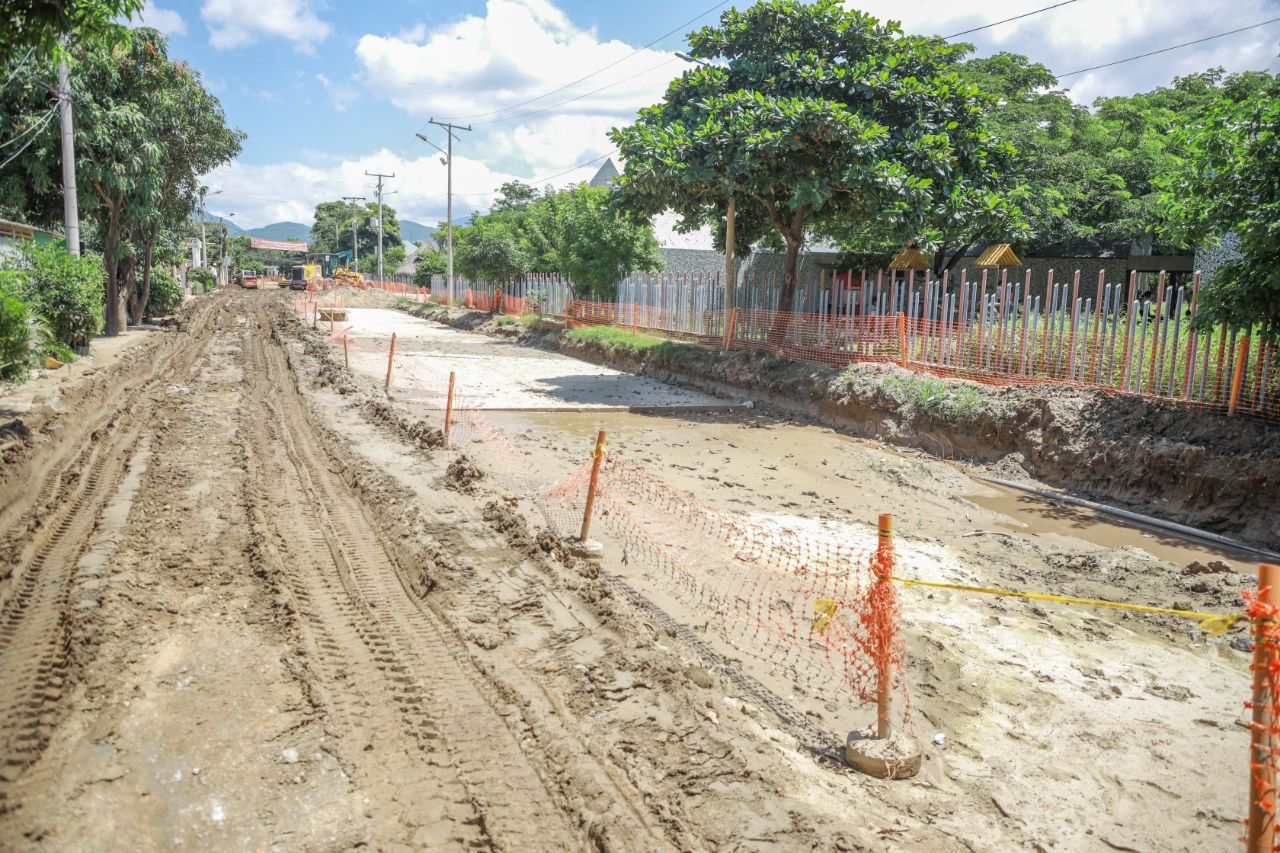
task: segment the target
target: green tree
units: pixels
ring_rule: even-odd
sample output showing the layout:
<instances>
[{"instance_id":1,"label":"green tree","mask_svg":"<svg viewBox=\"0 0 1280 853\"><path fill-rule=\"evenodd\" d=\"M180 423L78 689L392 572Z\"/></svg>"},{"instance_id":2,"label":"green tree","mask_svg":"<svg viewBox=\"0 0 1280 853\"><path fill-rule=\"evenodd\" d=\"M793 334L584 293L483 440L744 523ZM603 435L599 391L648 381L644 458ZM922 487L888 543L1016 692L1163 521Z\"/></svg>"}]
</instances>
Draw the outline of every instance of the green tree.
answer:
<instances>
[{"instance_id":1,"label":"green tree","mask_svg":"<svg viewBox=\"0 0 1280 853\"><path fill-rule=\"evenodd\" d=\"M311 250L317 252L352 251L351 233L353 220L356 224L361 271L366 269L366 257L373 259L372 271L376 271L377 227L377 204L371 202L359 206L339 200L319 203L316 207L309 242ZM383 204L383 217L384 270L388 273L395 267L390 261L392 249L401 247L400 262L404 259L403 241L395 208Z\"/></svg>"},{"instance_id":2,"label":"green tree","mask_svg":"<svg viewBox=\"0 0 1280 853\"><path fill-rule=\"evenodd\" d=\"M663 260L651 229L636 226L609 205L610 191L605 187L593 188L584 185L556 195L554 201L558 226L552 253L555 269L569 276L579 291L607 299L613 296L616 283L629 272L638 270L653 271L662 269Z\"/></svg>"},{"instance_id":3,"label":"green tree","mask_svg":"<svg viewBox=\"0 0 1280 853\"><path fill-rule=\"evenodd\" d=\"M1233 98L1229 91L1195 120L1175 132L1170 143L1183 152L1177 167L1159 179L1159 205L1166 218L1165 233L1176 240L1194 244L1217 241L1232 233L1239 239L1239 256L1220 265L1200 295L1196 320L1206 326L1223 322L1242 329L1256 328L1270 340L1280 339L1280 77L1269 76L1268 82L1244 99Z\"/></svg>"},{"instance_id":4,"label":"green tree","mask_svg":"<svg viewBox=\"0 0 1280 853\"><path fill-rule=\"evenodd\" d=\"M617 183L619 203L642 217L672 208L688 228L723 222L728 195L735 196L737 240L750 245L772 232L785 246L785 259L781 306L789 311L796 286L797 259L813 217L869 217L894 223L903 240L912 236L930 249L941 248L945 235L930 214L941 197L950 215L979 223L1017 222L1018 211L1003 195L1002 170L1011 150L990 138L982 117L993 101L956 72L967 47L904 34L898 26L845 8L836 0L772 0L722 14L719 27L707 27L689 35L692 55L716 63L691 70L670 85L663 103L641 110L635 124L610 132L627 164Z\"/></svg>"},{"instance_id":5,"label":"green tree","mask_svg":"<svg viewBox=\"0 0 1280 853\"><path fill-rule=\"evenodd\" d=\"M422 248L415 255L414 283L421 287L430 287L432 275L444 275L447 271L447 258L443 252L434 248Z\"/></svg>"},{"instance_id":6,"label":"green tree","mask_svg":"<svg viewBox=\"0 0 1280 853\"><path fill-rule=\"evenodd\" d=\"M454 229L455 269L464 277L475 280L481 280L493 286L500 286L512 282L529 268L529 257L521 246L517 235L499 220L480 217L468 226Z\"/></svg>"},{"instance_id":7,"label":"green tree","mask_svg":"<svg viewBox=\"0 0 1280 853\"><path fill-rule=\"evenodd\" d=\"M0 0L0 30L5 34L0 40L0 66L34 56L42 60L55 54L60 38L68 35L73 42L101 40L108 41L119 35L116 19L131 16L143 10L144 0Z\"/></svg>"},{"instance_id":8,"label":"green tree","mask_svg":"<svg viewBox=\"0 0 1280 853\"><path fill-rule=\"evenodd\" d=\"M148 243L153 247L162 229L187 221L199 174L236 154L243 134L226 130L218 101L202 89L197 75L168 58L165 38L154 29L119 30L114 46L84 43L70 50L72 94L76 104L75 141L78 186L87 242L100 247L106 276L106 333L115 335L122 328L121 295L128 295L134 317L141 313L131 287L138 262L147 267ZM39 133L30 148L0 174L0 204L39 225L57 225L62 218L60 141L55 127ZM19 65L6 99L0 99L0 126L28 127L49 108L47 62Z\"/></svg>"}]
</instances>

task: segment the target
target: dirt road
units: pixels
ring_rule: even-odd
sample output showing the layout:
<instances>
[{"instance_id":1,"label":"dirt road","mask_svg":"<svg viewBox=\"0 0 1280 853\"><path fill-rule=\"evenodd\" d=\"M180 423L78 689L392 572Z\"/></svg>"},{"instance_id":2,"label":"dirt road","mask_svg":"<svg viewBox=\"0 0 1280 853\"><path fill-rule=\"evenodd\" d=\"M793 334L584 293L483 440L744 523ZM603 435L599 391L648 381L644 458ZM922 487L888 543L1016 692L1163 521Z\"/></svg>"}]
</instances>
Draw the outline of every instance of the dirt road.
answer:
<instances>
[{"instance_id":1,"label":"dirt road","mask_svg":"<svg viewBox=\"0 0 1280 853\"><path fill-rule=\"evenodd\" d=\"M591 567L542 546L501 501L483 503L439 486L443 465L409 443L386 443L422 481L416 494L348 451L346 430L363 416L354 405L327 423L298 384L302 347L290 338L283 303L271 294L223 293L201 300L186 312L183 324L28 420L4 435L2 625L0 632L0 832L4 848L343 848L650 849L793 844L854 844L897 821L849 822L838 773L828 778L785 737L765 749L759 710L726 711L725 689L605 588ZM924 825L905 832L940 840Z\"/></svg>"},{"instance_id":2,"label":"dirt road","mask_svg":"<svg viewBox=\"0 0 1280 853\"><path fill-rule=\"evenodd\" d=\"M301 330L281 294L227 292L189 303L178 327L159 333L0 432L0 847L7 849L201 848L216 849L886 849L1225 849L1236 841L1240 774L1220 771L1215 760L1241 753L1244 732L1232 724L1246 672L1233 649L1169 643L1166 628L940 598L917 605L908 641L925 741L936 726L956 741L931 750L921 778L889 784L854 775L822 753L841 735L848 713L744 665L745 673L700 641L678 597L633 567L579 561L531 523L531 508L484 477L476 485L428 427L337 363L321 337ZM1047 568L1069 589L1083 574L1115 572L1100 589L1126 588L1130 564L1077 563L1011 541L998 546L1000 572ZM935 492L946 470L868 463L867 501L906 478L915 493ZM518 445L555 467L571 444L527 417L511 431ZM690 444L696 428L635 442L640 453ZM949 578L955 560L938 541L913 546ZM762 495L794 483L788 473L761 472L748 483ZM820 516L825 490L795 505L762 508ZM707 451L692 446L678 458L693 466Z\"/></svg>"}]
</instances>

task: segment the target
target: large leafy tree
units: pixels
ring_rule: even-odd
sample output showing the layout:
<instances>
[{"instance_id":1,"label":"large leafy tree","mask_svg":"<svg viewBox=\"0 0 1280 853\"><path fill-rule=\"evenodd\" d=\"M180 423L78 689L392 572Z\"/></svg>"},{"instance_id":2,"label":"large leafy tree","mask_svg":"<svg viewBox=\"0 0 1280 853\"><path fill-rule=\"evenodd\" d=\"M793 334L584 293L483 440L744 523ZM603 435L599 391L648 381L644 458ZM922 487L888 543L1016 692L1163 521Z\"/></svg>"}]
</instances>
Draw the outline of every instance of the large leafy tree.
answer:
<instances>
[{"instance_id":1,"label":"large leafy tree","mask_svg":"<svg viewBox=\"0 0 1280 853\"><path fill-rule=\"evenodd\" d=\"M898 26L843 7L837 0L773 0L723 14L719 25L690 34L691 54L715 64L690 70L671 84L662 103L642 110L635 124L611 131L627 166L618 183L620 203L644 217L672 208L687 228L722 222L728 196L735 197L737 240L749 244L773 232L786 248L780 307L789 311L795 290L797 258L815 216L878 218L891 223L903 239L914 237L929 249L946 249L936 210L991 228L1017 218L1017 209L1003 197L1001 174L1010 149L992 140L981 118L993 101L956 72L966 47L904 34Z\"/></svg>"},{"instance_id":2,"label":"large leafy tree","mask_svg":"<svg viewBox=\"0 0 1280 853\"><path fill-rule=\"evenodd\" d=\"M538 197L529 186L514 182L503 185L501 195L487 214L474 216L469 226L455 229L456 266L464 275L492 282L505 282L525 272L559 272L569 276L580 293L609 299L618 280L632 271L662 269L662 259L650 226L636 223L610 203L610 190L581 185L560 191L546 190Z\"/></svg>"},{"instance_id":3,"label":"large leafy tree","mask_svg":"<svg viewBox=\"0 0 1280 853\"><path fill-rule=\"evenodd\" d=\"M1280 338L1280 77L1269 76L1266 85L1252 90L1247 98L1237 99L1228 91L1196 120L1175 132L1172 141L1184 154L1177 167L1158 181L1161 191L1159 203L1166 218L1166 232L1171 238L1194 244L1217 241L1230 234L1239 239L1239 256L1220 265L1200 296L1197 320L1206 325L1224 322L1241 329L1256 328L1269 339Z\"/></svg>"},{"instance_id":4,"label":"large leafy tree","mask_svg":"<svg viewBox=\"0 0 1280 853\"><path fill-rule=\"evenodd\" d=\"M163 231L181 228L197 201L200 189L199 177L239 154L245 133L228 128L220 102L202 86L199 75L183 62L169 61L156 65L154 85L148 96L147 115L149 124L160 149L162 175L155 204L136 211L140 218L134 229L141 247L142 275L138 287L129 289L129 313L136 318L141 317L150 299L155 246ZM149 39L156 32L134 34Z\"/></svg>"},{"instance_id":5,"label":"large leafy tree","mask_svg":"<svg viewBox=\"0 0 1280 853\"><path fill-rule=\"evenodd\" d=\"M366 258L372 258L376 270L377 226L377 204L372 202L361 205L338 200L320 203L316 206L309 244L312 250L318 252L352 251L352 223L356 223L356 233L362 269ZM394 208L383 203L383 228L384 268L391 265L392 250L399 247L398 257L402 260L404 256L403 244L398 217Z\"/></svg>"},{"instance_id":6,"label":"large leafy tree","mask_svg":"<svg viewBox=\"0 0 1280 853\"><path fill-rule=\"evenodd\" d=\"M165 38L154 29L118 30L108 44L86 41L69 50L71 90L76 104L75 144L81 213L89 240L101 248L106 276L105 326L108 335L122 330L121 296L127 294L136 319L142 307L133 291L134 273L139 261L146 267L147 245L154 246L166 224L173 228L189 216L199 174L237 154L243 135L226 129L220 104L200 86L198 74L168 58ZM50 106L47 81L51 69L47 61L15 65L8 97L0 100L0 126L35 128L31 146L0 173L0 205L38 224L54 227L61 222L61 148L56 126L35 129Z\"/></svg>"},{"instance_id":7,"label":"large leafy tree","mask_svg":"<svg viewBox=\"0 0 1280 853\"><path fill-rule=\"evenodd\" d=\"M120 35L115 22L118 18L131 16L142 11L144 0L0 0L0 66L34 57L41 62L54 54L60 38L69 37L72 42L110 40Z\"/></svg>"}]
</instances>

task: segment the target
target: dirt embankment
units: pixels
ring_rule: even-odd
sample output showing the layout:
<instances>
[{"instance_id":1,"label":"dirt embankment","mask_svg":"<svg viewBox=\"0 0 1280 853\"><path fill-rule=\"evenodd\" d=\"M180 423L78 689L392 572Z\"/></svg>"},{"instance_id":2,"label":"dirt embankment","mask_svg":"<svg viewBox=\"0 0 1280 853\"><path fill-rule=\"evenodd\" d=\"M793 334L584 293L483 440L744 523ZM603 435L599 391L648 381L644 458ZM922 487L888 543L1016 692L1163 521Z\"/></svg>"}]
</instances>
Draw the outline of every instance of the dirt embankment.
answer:
<instances>
[{"instance_id":1,"label":"dirt embankment","mask_svg":"<svg viewBox=\"0 0 1280 853\"><path fill-rule=\"evenodd\" d=\"M637 351L573 337L562 330L499 324L491 315L472 311L444 311L434 306L412 306L407 311L464 329L498 336L723 395L730 391L747 391L755 402L853 434L990 467L994 475L1015 480L1029 476L1081 495L1274 548L1280 543L1280 510L1257 499L1280 488L1280 431L1255 419L1194 412L1159 402L1080 389L1049 387L997 387L961 380L945 380L887 365L859 364L840 370L794 362L750 351L725 352L672 343Z\"/></svg>"}]
</instances>

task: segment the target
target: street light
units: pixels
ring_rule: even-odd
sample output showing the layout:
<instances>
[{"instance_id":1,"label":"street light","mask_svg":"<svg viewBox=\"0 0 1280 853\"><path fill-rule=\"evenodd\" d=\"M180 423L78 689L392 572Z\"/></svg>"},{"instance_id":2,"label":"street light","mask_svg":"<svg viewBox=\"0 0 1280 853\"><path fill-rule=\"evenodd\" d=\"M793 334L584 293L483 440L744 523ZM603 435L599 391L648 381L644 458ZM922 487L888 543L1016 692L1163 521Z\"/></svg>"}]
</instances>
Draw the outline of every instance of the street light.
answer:
<instances>
[{"instance_id":1,"label":"street light","mask_svg":"<svg viewBox=\"0 0 1280 853\"><path fill-rule=\"evenodd\" d=\"M724 297L725 327L723 346L726 350L731 346L729 316L734 308L735 287L736 281L734 258L735 226L735 197L731 191L727 199L727 210L725 240L725 293ZM684 52L676 51L675 55L684 61L704 66L710 67L710 63Z\"/></svg>"},{"instance_id":2,"label":"street light","mask_svg":"<svg viewBox=\"0 0 1280 853\"><path fill-rule=\"evenodd\" d=\"M417 137L431 145L445 155L444 164L447 168L447 289L446 304L451 305L453 301L454 282L453 271L452 196L452 146L455 130L462 130L471 131L471 126L463 126L444 121L437 121L432 117L428 122L446 129L447 138L447 150L441 148L433 143L421 133L415 133Z\"/></svg>"}]
</instances>

